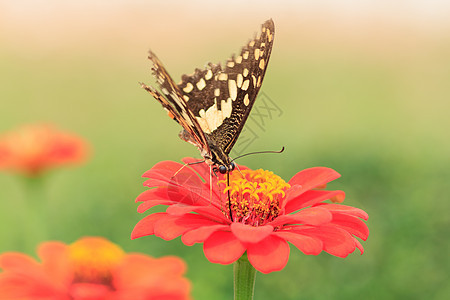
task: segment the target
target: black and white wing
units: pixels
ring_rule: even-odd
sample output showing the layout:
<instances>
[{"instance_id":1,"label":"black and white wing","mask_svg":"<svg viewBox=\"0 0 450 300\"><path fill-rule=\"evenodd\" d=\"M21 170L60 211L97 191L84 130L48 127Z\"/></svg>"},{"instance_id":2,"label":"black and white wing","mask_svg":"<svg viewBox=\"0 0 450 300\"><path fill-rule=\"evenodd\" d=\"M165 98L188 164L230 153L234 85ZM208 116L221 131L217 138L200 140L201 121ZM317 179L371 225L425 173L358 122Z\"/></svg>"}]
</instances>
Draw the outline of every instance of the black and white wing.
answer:
<instances>
[{"instance_id":1,"label":"black and white wing","mask_svg":"<svg viewBox=\"0 0 450 300\"><path fill-rule=\"evenodd\" d=\"M153 52L149 51L149 55L148 58L152 61L153 65L152 71L158 82L160 89L164 96L154 88L141 83L141 86L151 94L155 99L159 101L168 112L170 117L179 123L183 127L185 131L181 137L185 140L194 144L199 147L200 151L207 153L209 152L209 146L202 129L197 120L189 109L186 102L187 98L180 90L163 66L161 62Z\"/></svg>"},{"instance_id":2,"label":"black and white wing","mask_svg":"<svg viewBox=\"0 0 450 300\"><path fill-rule=\"evenodd\" d=\"M242 49L238 56L234 56L227 60L224 67L219 64L209 64L204 70L196 69L193 75L183 75L181 83L177 86L188 109L200 127L209 143L213 143L228 155L242 130L260 89L267 67L271 52L274 39L274 22L270 19L263 24L259 33L246 45Z\"/></svg>"}]
</instances>

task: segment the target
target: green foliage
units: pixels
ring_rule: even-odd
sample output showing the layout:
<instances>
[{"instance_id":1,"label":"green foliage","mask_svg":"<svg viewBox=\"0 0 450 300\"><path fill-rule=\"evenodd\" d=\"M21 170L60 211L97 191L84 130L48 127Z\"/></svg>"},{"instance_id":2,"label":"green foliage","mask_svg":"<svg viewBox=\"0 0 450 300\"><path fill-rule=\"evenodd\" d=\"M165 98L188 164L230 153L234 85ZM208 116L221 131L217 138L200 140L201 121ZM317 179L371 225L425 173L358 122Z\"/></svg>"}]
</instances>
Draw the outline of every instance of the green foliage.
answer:
<instances>
[{"instance_id":1,"label":"green foliage","mask_svg":"<svg viewBox=\"0 0 450 300\"><path fill-rule=\"evenodd\" d=\"M390 59L361 57L343 54L324 54L305 51L285 56L283 48L277 48L271 61L262 90L282 109L283 115L268 122L248 151L276 149L284 145L287 150L282 154L267 154L243 158L239 163L255 168L269 169L287 179L303 168L322 165L336 169L343 177L331 184L329 188L343 189L347 195L346 204L362 208L369 213L370 240L363 242L366 252L361 256L356 252L344 260L323 253L317 257L304 255L292 246L290 261L283 271L267 275L257 274L255 299L346 299L357 297L368 299L444 299L449 267L449 204L446 187L450 181L449 106L450 57L444 46L433 50L433 56L413 55L394 64ZM141 174L157 162L163 160L179 160L184 156L200 157L196 149L178 139L178 125L168 119L157 102L139 88L137 81L149 81L148 63L144 57L136 68L110 57L96 58L80 55L48 55L28 56L6 52L0 54L1 108L0 131L10 129L22 123L49 121L85 137L92 145L92 158L83 166L52 171L46 175L43 185L47 210L44 221L49 229L48 239L70 243L82 236L93 235L105 236L123 247L126 251L143 252L153 256L179 255L189 264L188 276L193 282L194 299L232 299L232 267L211 264L205 259L200 245L189 247L183 245L179 239L167 242L153 236L130 241L132 227L144 216L136 212L135 197L143 191ZM20 203L31 201L20 178L2 172L0 176L0 251L24 251L35 254L24 242L31 238L22 225ZM419 75L434 65L436 78L423 78Z\"/></svg>"}]
</instances>

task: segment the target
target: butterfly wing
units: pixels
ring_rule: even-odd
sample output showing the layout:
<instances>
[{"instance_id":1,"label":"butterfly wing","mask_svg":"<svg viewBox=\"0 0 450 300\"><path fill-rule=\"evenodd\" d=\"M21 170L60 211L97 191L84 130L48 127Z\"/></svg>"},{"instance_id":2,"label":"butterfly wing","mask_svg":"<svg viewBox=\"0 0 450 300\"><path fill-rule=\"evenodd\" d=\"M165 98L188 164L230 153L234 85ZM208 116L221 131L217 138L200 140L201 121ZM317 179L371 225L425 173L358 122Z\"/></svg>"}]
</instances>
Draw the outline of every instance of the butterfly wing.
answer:
<instances>
[{"instance_id":1,"label":"butterfly wing","mask_svg":"<svg viewBox=\"0 0 450 300\"><path fill-rule=\"evenodd\" d=\"M163 108L167 110L170 117L179 123L185 130L180 136L181 138L198 146L202 153L209 153L209 146L205 136L201 127L194 116L193 116L186 103L186 97L183 98L183 94L163 66L161 62L154 53L150 51L148 58L152 61L153 65L152 71L164 96L155 89L142 83L141 86L146 90L157 100L162 104Z\"/></svg>"},{"instance_id":2,"label":"butterfly wing","mask_svg":"<svg viewBox=\"0 0 450 300\"><path fill-rule=\"evenodd\" d=\"M245 124L261 86L271 53L274 37L274 24L271 19L262 24L261 31L249 43L242 48L239 56L232 56L223 66L209 63L204 70L196 69L193 75L182 75L182 81L178 86L186 101L187 107L192 113L205 135L207 140L222 149L225 154L229 154Z\"/></svg>"}]
</instances>

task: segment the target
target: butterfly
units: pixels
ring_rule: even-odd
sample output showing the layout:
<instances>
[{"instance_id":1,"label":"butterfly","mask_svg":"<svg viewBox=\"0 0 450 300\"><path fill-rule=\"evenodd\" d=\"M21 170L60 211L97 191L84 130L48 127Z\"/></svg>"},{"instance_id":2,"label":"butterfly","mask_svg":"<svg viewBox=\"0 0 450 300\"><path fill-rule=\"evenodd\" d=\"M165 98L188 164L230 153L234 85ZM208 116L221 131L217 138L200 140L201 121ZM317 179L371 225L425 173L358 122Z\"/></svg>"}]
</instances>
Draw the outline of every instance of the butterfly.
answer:
<instances>
[{"instance_id":1,"label":"butterfly","mask_svg":"<svg viewBox=\"0 0 450 300\"><path fill-rule=\"evenodd\" d=\"M152 71L159 85L160 92L154 88L141 83L141 86L160 102L170 117L181 125L184 129L178 134L181 139L194 145L198 148L204 160L212 169L215 174L218 170L222 175L235 169L235 164L228 156L240 134L249 115L261 86L267 67L271 53L274 39L274 22L270 19L262 24L260 32L243 47L238 56L234 55L226 61L224 66L210 63L203 69L196 69L192 75L183 75L180 83L176 84L155 54L150 50L148 58L153 63Z\"/></svg>"}]
</instances>

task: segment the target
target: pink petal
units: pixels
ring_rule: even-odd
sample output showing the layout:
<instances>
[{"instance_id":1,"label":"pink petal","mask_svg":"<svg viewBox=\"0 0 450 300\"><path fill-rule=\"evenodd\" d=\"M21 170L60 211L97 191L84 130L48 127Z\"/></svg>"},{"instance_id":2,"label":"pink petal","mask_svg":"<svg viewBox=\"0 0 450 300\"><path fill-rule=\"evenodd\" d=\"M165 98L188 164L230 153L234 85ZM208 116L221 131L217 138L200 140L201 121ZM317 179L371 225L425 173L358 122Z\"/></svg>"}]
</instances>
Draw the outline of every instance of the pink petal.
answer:
<instances>
[{"instance_id":1,"label":"pink petal","mask_svg":"<svg viewBox=\"0 0 450 300\"><path fill-rule=\"evenodd\" d=\"M342 191L336 190L334 191L320 190L310 190L292 198L290 193L286 199L285 212L287 214L292 212L321 202L337 196L343 197L346 194Z\"/></svg>"},{"instance_id":2,"label":"pink petal","mask_svg":"<svg viewBox=\"0 0 450 300\"><path fill-rule=\"evenodd\" d=\"M143 177L156 179L165 180L169 180L183 165L179 163L171 161L163 161L156 164L149 170L145 172L142 176Z\"/></svg>"},{"instance_id":3,"label":"pink petal","mask_svg":"<svg viewBox=\"0 0 450 300\"><path fill-rule=\"evenodd\" d=\"M351 234L356 236L364 240L367 240L369 233L369 231L367 225L362 221L358 218L353 216L339 213L333 213L333 219L332 223L347 231Z\"/></svg>"},{"instance_id":4,"label":"pink petal","mask_svg":"<svg viewBox=\"0 0 450 300\"><path fill-rule=\"evenodd\" d=\"M16 272L20 273L23 272L31 272L29 273L38 272L40 268L39 264L32 258L24 254L15 252L8 252L0 255L0 267L3 271Z\"/></svg>"},{"instance_id":5,"label":"pink petal","mask_svg":"<svg viewBox=\"0 0 450 300\"><path fill-rule=\"evenodd\" d=\"M195 229L189 231L182 235L182 241L185 245L190 246L194 245L196 243L201 243L205 241L210 235L217 231L225 231L229 230L229 225L222 225L218 224L220 225L205 226Z\"/></svg>"},{"instance_id":6,"label":"pink petal","mask_svg":"<svg viewBox=\"0 0 450 300\"><path fill-rule=\"evenodd\" d=\"M156 223L154 231L155 235L162 238L166 240L171 240L183 234L188 231L199 227L217 225L218 223L211 220L200 215L194 214L184 214L186 215L178 216L168 215L163 219Z\"/></svg>"},{"instance_id":7,"label":"pink petal","mask_svg":"<svg viewBox=\"0 0 450 300\"><path fill-rule=\"evenodd\" d=\"M53 282L58 282L68 286L73 279L73 275L72 264L69 257L68 252L69 247L65 244L61 242L46 242L41 244L38 248L38 255L42 261L42 265L46 272Z\"/></svg>"},{"instance_id":8,"label":"pink petal","mask_svg":"<svg viewBox=\"0 0 450 300\"><path fill-rule=\"evenodd\" d=\"M367 221L369 217L367 213L363 210L350 206L340 204L336 204L324 203L319 205L333 212L337 212L352 215L361 218Z\"/></svg>"},{"instance_id":9,"label":"pink petal","mask_svg":"<svg viewBox=\"0 0 450 300\"><path fill-rule=\"evenodd\" d=\"M211 205L209 206L198 206L176 205L170 205L166 211L168 214L175 215L179 216L190 212L194 212L198 213L198 214L209 218L212 220L223 223L230 223L230 222L223 214L219 209Z\"/></svg>"},{"instance_id":10,"label":"pink petal","mask_svg":"<svg viewBox=\"0 0 450 300\"><path fill-rule=\"evenodd\" d=\"M354 237L355 246L356 246L359 251L360 249L361 255L364 253L364 249L361 243L355 238Z\"/></svg>"},{"instance_id":11,"label":"pink petal","mask_svg":"<svg viewBox=\"0 0 450 300\"><path fill-rule=\"evenodd\" d=\"M205 241L203 247L204 253L207 259L212 263L229 264L235 261L240 258L246 249L244 245L230 232L226 231L216 231Z\"/></svg>"},{"instance_id":12,"label":"pink petal","mask_svg":"<svg viewBox=\"0 0 450 300\"><path fill-rule=\"evenodd\" d=\"M168 200L167 189L161 188L153 188L147 190L143 192L136 198L135 202L142 202L160 200Z\"/></svg>"},{"instance_id":13,"label":"pink petal","mask_svg":"<svg viewBox=\"0 0 450 300\"><path fill-rule=\"evenodd\" d=\"M307 208L293 214L278 216L273 222L267 223L275 227L288 224L300 224L315 225L319 225L330 222L332 219L332 214L328 210L317 207L313 207L311 208Z\"/></svg>"},{"instance_id":14,"label":"pink petal","mask_svg":"<svg viewBox=\"0 0 450 300\"><path fill-rule=\"evenodd\" d=\"M154 234L154 227L156 223L157 222L167 216L167 214L162 212L158 213L155 213L147 216L140 220L135 226L133 230L131 235L131 239L135 239L143 236L152 235Z\"/></svg>"},{"instance_id":15,"label":"pink petal","mask_svg":"<svg viewBox=\"0 0 450 300\"><path fill-rule=\"evenodd\" d=\"M278 231L274 234L286 240L291 243L306 255L317 255L323 250L323 245L322 241L314 237L307 236L299 234L294 232L284 231Z\"/></svg>"},{"instance_id":16,"label":"pink petal","mask_svg":"<svg viewBox=\"0 0 450 300\"><path fill-rule=\"evenodd\" d=\"M297 185L302 185L302 192L318 187L340 177L341 175L332 169L324 167L316 167L303 170L298 173L291 178L288 183L292 186ZM297 196L298 192L297 195L291 195L293 196Z\"/></svg>"},{"instance_id":17,"label":"pink petal","mask_svg":"<svg viewBox=\"0 0 450 300\"><path fill-rule=\"evenodd\" d=\"M257 243L269 236L273 231L274 227L270 225L260 226L256 227L240 223L231 223L231 231L241 242L246 243Z\"/></svg>"},{"instance_id":18,"label":"pink petal","mask_svg":"<svg viewBox=\"0 0 450 300\"><path fill-rule=\"evenodd\" d=\"M320 227L305 229L307 230L295 231L302 234L318 238L323 242L324 248L323 250L327 252L332 255L340 257L346 257L347 255L355 250L355 246L354 239L348 232L335 226L327 225L329 226L318 226Z\"/></svg>"},{"instance_id":19,"label":"pink petal","mask_svg":"<svg viewBox=\"0 0 450 300\"><path fill-rule=\"evenodd\" d=\"M167 200L158 200L154 201L147 201L139 205L137 211L138 213L142 213L151 208L158 205L169 205L173 203L173 201Z\"/></svg>"},{"instance_id":20,"label":"pink petal","mask_svg":"<svg viewBox=\"0 0 450 300\"><path fill-rule=\"evenodd\" d=\"M274 271L278 271L284 268L288 261L290 249L288 243L283 239L274 235L270 235L265 239L258 243L254 244L249 244L247 251L248 258L253 267L259 271L266 274Z\"/></svg>"}]
</instances>

